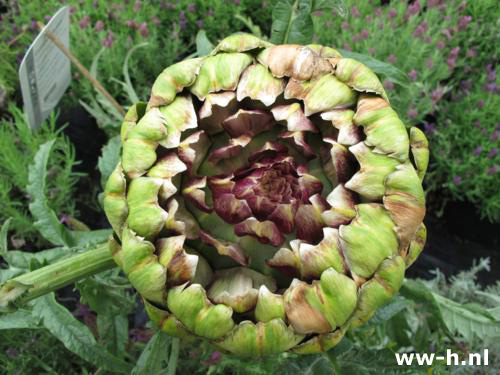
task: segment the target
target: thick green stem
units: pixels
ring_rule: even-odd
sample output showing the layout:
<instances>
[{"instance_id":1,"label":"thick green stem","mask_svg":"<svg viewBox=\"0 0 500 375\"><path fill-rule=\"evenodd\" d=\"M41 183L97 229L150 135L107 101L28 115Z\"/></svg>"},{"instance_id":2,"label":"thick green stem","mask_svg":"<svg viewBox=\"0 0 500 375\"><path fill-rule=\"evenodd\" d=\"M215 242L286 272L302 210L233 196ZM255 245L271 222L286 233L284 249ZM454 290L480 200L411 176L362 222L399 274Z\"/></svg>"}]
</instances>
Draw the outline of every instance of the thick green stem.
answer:
<instances>
[{"instance_id":1,"label":"thick green stem","mask_svg":"<svg viewBox=\"0 0 500 375\"><path fill-rule=\"evenodd\" d=\"M168 364L167 375L175 375L179 353L180 339L178 338L173 338L171 344L171 350Z\"/></svg>"},{"instance_id":2,"label":"thick green stem","mask_svg":"<svg viewBox=\"0 0 500 375\"><path fill-rule=\"evenodd\" d=\"M116 266L113 260L107 243L100 245L95 249L82 253L28 273L19 276L5 282L0 288L0 308L4 308L12 304L21 304L85 278Z\"/></svg>"}]
</instances>

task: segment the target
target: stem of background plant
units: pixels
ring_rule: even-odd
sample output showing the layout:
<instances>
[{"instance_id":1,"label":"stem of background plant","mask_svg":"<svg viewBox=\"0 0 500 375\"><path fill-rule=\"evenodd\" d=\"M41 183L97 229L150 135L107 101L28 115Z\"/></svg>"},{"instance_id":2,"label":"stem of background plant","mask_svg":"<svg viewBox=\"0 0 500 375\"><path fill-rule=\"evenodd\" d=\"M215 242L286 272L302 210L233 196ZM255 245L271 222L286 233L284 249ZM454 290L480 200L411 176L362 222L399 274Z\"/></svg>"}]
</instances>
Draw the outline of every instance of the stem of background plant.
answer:
<instances>
[{"instance_id":1,"label":"stem of background plant","mask_svg":"<svg viewBox=\"0 0 500 375\"><path fill-rule=\"evenodd\" d=\"M100 245L96 248L60 261L14 278L5 282L0 288L0 309L12 304L21 304L38 297L56 290L80 280L103 271L110 269L116 266L109 250L108 243Z\"/></svg>"},{"instance_id":2,"label":"stem of background plant","mask_svg":"<svg viewBox=\"0 0 500 375\"><path fill-rule=\"evenodd\" d=\"M171 342L171 348L169 360L168 362L167 375L175 375L179 353L180 339L178 338L173 338Z\"/></svg>"},{"instance_id":3,"label":"stem of background plant","mask_svg":"<svg viewBox=\"0 0 500 375\"><path fill-rule=\"evenodd\" d=\"M125 115L125 111L120 105L109 93L96 78L91 75L90 73L79 61L64 45L53 33L46 29L43 30L45 26L42 22L37 22L38 27L44 34L47 37L64 53L77 68L87 79L91 81L96 90L100 91L119 113L123 116Z\"/></svg>"}]
</instances>

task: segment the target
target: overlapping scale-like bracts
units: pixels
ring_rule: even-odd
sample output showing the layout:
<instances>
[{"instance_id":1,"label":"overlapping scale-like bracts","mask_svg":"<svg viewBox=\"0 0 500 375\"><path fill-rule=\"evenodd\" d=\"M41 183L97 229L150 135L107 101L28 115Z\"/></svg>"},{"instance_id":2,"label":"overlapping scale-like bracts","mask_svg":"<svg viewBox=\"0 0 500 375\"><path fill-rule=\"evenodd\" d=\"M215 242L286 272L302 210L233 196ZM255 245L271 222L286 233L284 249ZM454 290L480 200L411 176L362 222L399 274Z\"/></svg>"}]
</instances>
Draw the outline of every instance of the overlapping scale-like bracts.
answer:
<instances>
[{"instance_id":1,"label":"overlapping scale-like bracts","mask_svg":"<svg viewBox=\"0 0 500 375\"><path fill-rule=\"evenodd\" d=\"M245 356L262 356L286 350L305 354L328 350L340 341L347 330L366 322L380 306L388 302L401 286L405 269L414 262L425 245L426 231L422 223L425 212L425 199L421 184L428 164L428 142L417 127L408 131L393 109L377 76L359 61L343 57L334 49L317 45L272 45L251 35L237 34L224 39L209 56L179 62L163 70L153 85L149 102L132 105L122 125L122 158L107 183L103 205L115 233L110 245L115 260L141 295L149 315L166 333L187 339L206 339L222 350Z\"/></svg>"}]
</instances>

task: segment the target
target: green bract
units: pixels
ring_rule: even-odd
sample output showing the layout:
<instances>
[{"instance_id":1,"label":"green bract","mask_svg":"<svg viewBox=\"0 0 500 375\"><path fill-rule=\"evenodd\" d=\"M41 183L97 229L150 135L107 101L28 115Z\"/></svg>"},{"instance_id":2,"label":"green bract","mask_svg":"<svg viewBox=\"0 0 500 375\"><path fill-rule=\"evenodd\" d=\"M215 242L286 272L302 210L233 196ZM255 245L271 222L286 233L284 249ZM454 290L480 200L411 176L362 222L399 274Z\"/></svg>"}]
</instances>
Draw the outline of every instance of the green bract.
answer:
<instances>
[{"instance_id":1,"label":"green bract","mask_svg":"<svg viewBox=\"0 0 500 375\"><path fill-rule=\"evenodd\" d=\"M219 348L243 356L261 356L288 350L300 353L324 352L338 343L348 328L364 323L400 289L405 270L421 252L425 242L425 201L421 184L428 161L428 144L422 132L415 128L409 133L389 103L379 79L364 65L325 46L272 45L249 35L239 34L223 40L210 56L183 61L165 69L154 83L149 104L138 103L129 110L122 127L123 157L107 183L104 202L106 212L116 234L111 244L114 258L143 298L149 316L166 332L178 337L206 339Z\"/></svg>"}]
</instances>

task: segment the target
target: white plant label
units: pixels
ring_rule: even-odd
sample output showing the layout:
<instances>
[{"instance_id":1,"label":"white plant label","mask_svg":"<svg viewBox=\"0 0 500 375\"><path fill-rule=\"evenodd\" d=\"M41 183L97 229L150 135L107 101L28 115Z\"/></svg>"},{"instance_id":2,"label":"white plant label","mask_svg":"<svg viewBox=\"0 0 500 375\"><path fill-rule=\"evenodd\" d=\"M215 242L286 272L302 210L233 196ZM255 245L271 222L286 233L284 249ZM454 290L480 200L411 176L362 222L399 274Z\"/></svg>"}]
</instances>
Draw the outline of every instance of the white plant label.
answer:
<instances>
[{"instance_id":1,"label":"white plant label","mask_svg":"<svg viewBox=\"0 0 500 375\"><path fill-rule=\"evenodd\" d=\"M24 110L31 128L37 128L47 117L59 101L70 83L71 79L70 61L51 40L44 35L45 30L50 30L69 50L69 30L70 26L69 7L60 8L36 38L27 51L21 63L19 70L19 76L24 105Z\"/></svg>"}]
</instances>

